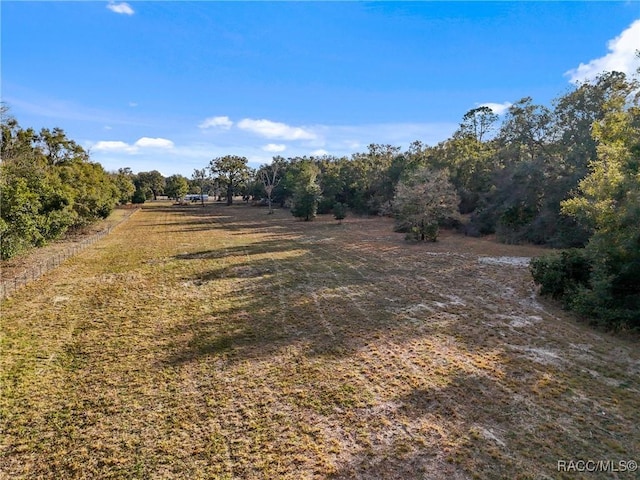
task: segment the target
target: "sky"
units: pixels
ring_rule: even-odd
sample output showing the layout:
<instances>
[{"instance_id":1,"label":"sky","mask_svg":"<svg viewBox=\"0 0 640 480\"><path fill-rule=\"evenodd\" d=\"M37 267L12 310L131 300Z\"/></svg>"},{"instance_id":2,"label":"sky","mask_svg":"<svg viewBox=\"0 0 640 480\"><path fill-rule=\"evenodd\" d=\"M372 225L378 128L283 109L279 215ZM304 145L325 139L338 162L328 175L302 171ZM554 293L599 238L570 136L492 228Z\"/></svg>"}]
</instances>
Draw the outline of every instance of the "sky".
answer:
<instances>
[{"instance_id":1,"label":"sky","mask_svg":"<svg viewBox=\"0 0 640 480\"><path fill-rule=\"evenodd\" d=\"M253 167L270 162L274 156L345 156L366 151L369 143L390 144L406 149L416 139L433 146L453 134L467 110L489 104L498 114L527 95L536 103L549 106L579 82L592 80L600 72L616 70L631 74L640 65L634 51L640 48L640 1L507 2L302 2L114 1L34 2L0 1L1 41L1 97L22 128L61 128L109 172L129 166L134 172L158 170L164 175L181 174L188 177L218 156L244 155Z\"/></svg>"}]
</instances>

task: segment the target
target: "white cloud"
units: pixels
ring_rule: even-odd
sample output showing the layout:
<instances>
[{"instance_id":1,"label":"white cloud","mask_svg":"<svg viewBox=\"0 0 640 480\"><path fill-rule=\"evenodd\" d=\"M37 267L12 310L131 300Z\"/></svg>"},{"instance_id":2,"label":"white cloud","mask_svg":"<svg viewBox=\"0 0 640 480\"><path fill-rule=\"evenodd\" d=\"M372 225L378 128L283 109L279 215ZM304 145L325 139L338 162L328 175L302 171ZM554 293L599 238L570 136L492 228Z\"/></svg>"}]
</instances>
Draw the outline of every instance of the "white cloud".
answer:
<instances>
[{"instance_id":1,"label":"white cloud","mask_svg":"<svg viewBox=\"0 0 640 480\"><path fill-rule=\"evenodd\" d=\"M215 117L210 117L206 118L203 122L198 125L200 129L205 129L213 127L219 127L223 129L230 129L233 123L228 116L217 116Z\"/></svg>"},{"instance_id":2,"label":"white cloud","mask_svg":"<svg viewBox=\"0 0 640 480\"><path fill-rule=\"evenodd\" d=\"M130 153L135 153L135 148L125 142L119 141L99 141L92 146L92 150L99 151L108 151L115 152L120 151Z\"/></svg>"},{"instance_id":3,"label":"white cloud","mask_svg":"<svg viewBox=\"0 0 640 480\"><path fill-rule=\"evenodd\" d=\"M488 103L483 103L478 105L478 107L489 107L495 114L500 115L504 114L512 105L512 103L508 102L500 103L486 102Z\"/></svg>"},{"instance_id":4,"label":"white cloud","mask_svg":"<svg viewBox=\"0 0 640 480\"><path fill-rule=\"evenodd\" d=\"M287 149L286 145L282 144L275 144L271 143L262 147L262 150L275 153L278 152L282 152Z\"/></svg>"},{"instance_id":5,"label":"white cloud","mask_svg":"<svg viewBox=\"0 0 640 480\"><path fill-rule=\"evenodd\" d=\"M569 77L572 83L578 83L595 79L596 76L604 72L618 71L629 75L633 74L640 65L640 59L636 56L636 52L640 47L640 18L634 22L617 37L609 41L607 46L609 51L605 56L591 60L587 64L582 63L576 68L568 71L564 75Z\"/></svg>"},{"instance_id":6,"label":"white cloud","mask_svg":"<svg viewBox=\"0 0 640 480\"><path fill-rule=\"evenodd\" d=\"M316 134L310 130L299 127L290 126L283 123L262 119L258 120L246 118L242 120L237 124L240 129L246 130L267 138L273 139L294 140L312 140L317 138Z\"/></svg>"},{"instance_id":7,"label":"white cloud","mask_svg":"<svg viewBox=\"0 0 640 480\"><path fill-rule=\"evenodd\" d=\"M139 139L132 145L122 141L99 141L90 146L91 150L99 152L116 152L132 154L137 154L143 149L174 149L174 143L170 140L162 138L155 138L143 137Z\"/></svg>"},{"instance_id":8,"label":"white cloud","mask_svg":"<svg viewBox=\"0 0 640 480\"><path fill-rule=\"evenodd\" d=\"M110 2L107 6L108 9L115 13L128 15L132 15L135 13L131 6L127 2L118 3Z\"/></svg>"},{"instance_id":9,"label":"white cloud","mask_svg":"<svg viewBox=\"0 0 640 480\"><path fill-rule=\"evenodd\" d=\"M329 153L329 152L323 149L319 149L311 152L311 155L314 156L321 156L328 155Z\"/></svg>"},{"instance_id":10,"label":"white cloud","mask_svg":"<svg viewBox=\"0 0 640 480\"><path fill-rule=\"evenodd\" d=\"M142 148L156 148L169 149L174 147L174 143L170 140L162 138L155 138L143 137L135 142L134 146Z\"/></svg>"},{"instance_id":11,"label":"white cloud","mask_svg":"<svg viewBox=\"0 0 640 480\"><path fill-rule=\"evenodd\" d=\"M138 105L138 103L134 102L129 102L128 106L129 105L131 107L137 107Z\"/></svg>"}]
</instances>

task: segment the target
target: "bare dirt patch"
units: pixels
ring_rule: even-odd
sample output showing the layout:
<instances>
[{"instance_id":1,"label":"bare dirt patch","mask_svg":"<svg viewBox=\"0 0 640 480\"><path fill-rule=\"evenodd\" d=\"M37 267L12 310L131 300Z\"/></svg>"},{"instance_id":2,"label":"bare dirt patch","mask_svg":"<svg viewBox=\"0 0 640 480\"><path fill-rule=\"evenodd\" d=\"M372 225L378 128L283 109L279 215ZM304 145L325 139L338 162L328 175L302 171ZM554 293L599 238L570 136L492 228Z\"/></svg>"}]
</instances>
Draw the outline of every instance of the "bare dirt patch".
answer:
<instances>
[{"instance_id":1,"label":"bare dirt patch","mask_svg":"<svg viewBox=\"0 0 640 480\"><path fill-rule=\"evenodd\" d=\"M544 252L539 248L502 245L445 232L436 244L407 245L386 218L348 218L340 225L328 216L311 223L295 221L289 212L279 210L273 215L249 206L172 207L169 203L149 205L116 231L2 302L0 374L2 431L0 469L9 478L423 478L435 479L501 478L633 478L612 472L565 475L557 471L557 460L601 459L626 460L640 459L640 353L635 342L593 330L538 297L524 261L481 261L485 258L530 258Z\"/></svg>"}]
</instances>

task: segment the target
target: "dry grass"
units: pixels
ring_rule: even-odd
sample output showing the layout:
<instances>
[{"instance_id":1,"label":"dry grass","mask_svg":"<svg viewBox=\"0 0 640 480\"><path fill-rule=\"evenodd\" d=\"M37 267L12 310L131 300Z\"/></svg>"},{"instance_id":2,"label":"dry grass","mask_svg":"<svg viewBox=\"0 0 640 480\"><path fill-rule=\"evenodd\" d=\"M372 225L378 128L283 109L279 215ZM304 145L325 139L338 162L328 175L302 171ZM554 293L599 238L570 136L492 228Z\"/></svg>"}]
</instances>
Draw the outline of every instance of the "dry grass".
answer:
<instances>
[{"instance_id":1,"label":"dry grass","mask_svg":"<svg viewBox=\"0 0 640 480\"><path fill-rule=\"evenodd\" d=\"M22 254L7 260L0 261L0 280L6 281L18 277L30 269L35 267L40 264L47 264L47 261L71 249L79 243L93 235L113 227L119 223L132 213L135 207L131 205L128 207L119 207L113 210L110 216L106 219L98 221L90 225L68 233L62 238L52 242L44 247L36 249L30 249Z\"/></svg>"},{"instance_id":2,"label":"dry grass","mask_svg":"<svg viewBox=\"0 0 640 480\"><path fill-rule=\"evenodd\" d=\"M542 251L445 234L437 244L407 245L386 219L347 218L341 226L328 216L311 223L297 222L284 210L268 216L265 210L244 206L176 207L160 203L146 207L108 236L2 303L0 370L2 384L0 474L8 478L190 478L367 478L489 479L578 478L634 478L629 473L558 473L558 459L640 460L640 354L636 343L592 330L538 299L526 268L514 262L481 258L534 256Z\"/></svg>"}]
</instances>

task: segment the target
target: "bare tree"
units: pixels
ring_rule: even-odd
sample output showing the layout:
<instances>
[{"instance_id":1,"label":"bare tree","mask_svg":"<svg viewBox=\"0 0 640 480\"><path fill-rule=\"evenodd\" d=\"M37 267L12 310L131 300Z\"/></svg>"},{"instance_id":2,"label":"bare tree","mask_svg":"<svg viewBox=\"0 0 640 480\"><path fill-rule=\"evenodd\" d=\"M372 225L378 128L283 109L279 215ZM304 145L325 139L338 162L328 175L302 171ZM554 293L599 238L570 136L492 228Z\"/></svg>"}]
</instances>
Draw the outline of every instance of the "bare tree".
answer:
<instances>
[{"instance_id":1,"label":"bare tree","mask_svg":"<svg viewBox=\"0 0 640 480\"><path fill-rule=\"evenodd\" d=\"M267 196L269 210L269 214L273 214L272 203L272 193L274 189L279 183L281 179L277 176L278 168L277 163L273 162L271 166L265 166L261 168L259 172L261 180L264 186Z\"/></svg>"},{"instance_id":2,"label":"bare tree","mask_svg":"<svg viewBox=\"0 0 640 480\"><path fill-rule=\"evenodd\" d=\"M202 207L204 207L204 184L207 179L206 169L195 169L192 175L192 179L198 183L200 191L200 196Z\"/></svg>"}]
</instances>

